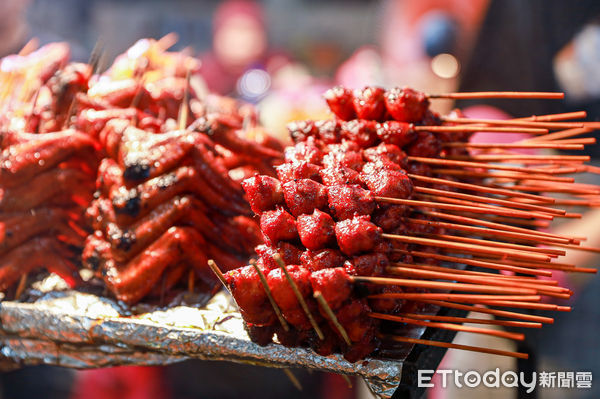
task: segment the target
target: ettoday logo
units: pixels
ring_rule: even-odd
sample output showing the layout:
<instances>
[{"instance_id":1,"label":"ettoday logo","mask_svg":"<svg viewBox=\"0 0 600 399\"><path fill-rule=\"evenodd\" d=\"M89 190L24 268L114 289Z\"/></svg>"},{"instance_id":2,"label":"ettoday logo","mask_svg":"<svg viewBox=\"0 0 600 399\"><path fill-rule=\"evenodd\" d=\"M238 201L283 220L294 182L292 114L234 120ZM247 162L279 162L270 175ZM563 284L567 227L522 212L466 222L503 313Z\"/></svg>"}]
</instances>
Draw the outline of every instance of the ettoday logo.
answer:
<instances>
[{"instance_id":1,"label":"ettoday logo","mask_svg":"<svg viewBox=\"0 0 600 399\"><path fill-rule=\"evenodd\" d=\"M538 387L547 388L570 388L587 389L591 388L592 382L592 373L583 371L573 372L574 371L560 372L547 372L543 371L539 373L534 372L527 376L522 372L507 371L501 372L499 368L482 373L478 371L472 370L464 372L457 370L418 370L418 387L431 388L435 385L431 382L435 373L441 375L441 387L446 388L451 382L458 388L474 388L483 385L489 388L511 387L515 388L520 387L525 387L528 394Z\"/></svg>"}]
</instances>

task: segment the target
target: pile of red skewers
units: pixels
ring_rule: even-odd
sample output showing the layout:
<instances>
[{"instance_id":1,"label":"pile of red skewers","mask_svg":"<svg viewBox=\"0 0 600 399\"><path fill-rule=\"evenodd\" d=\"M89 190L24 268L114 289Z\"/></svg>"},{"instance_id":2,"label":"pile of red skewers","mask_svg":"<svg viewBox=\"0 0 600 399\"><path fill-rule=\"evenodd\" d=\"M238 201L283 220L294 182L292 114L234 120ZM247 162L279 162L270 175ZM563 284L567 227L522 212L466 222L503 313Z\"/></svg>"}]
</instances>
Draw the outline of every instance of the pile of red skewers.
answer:
<instances>
[{"instance_id":1,"label":"pile of red skewers","mask_svg":"<svg viewBox=\"0 0 600 399\"><path fill-rule=\"evenodd\" d=\"M310 346L319 354L341 353L352 362L376 353L382 342L399 341L453 347L453 344L420 340L391 334L393 322L521 339L523 334L460 325L464 322L519 327L538 327L553 320L549 318L493 308L497 307L562 310L570 308L539 302L545 297L568 299L572 291L558 286L556 281L537 278L551 276L550 270L595 271L553 261L568 248L599 250L580 246L581 239L532 230L531 226L543 225L556 217L579 217L552 206L556 199L523 191L545 191L550 182L575 195L583 193L573 179L562 175L590 169L580 163L585 157L556 156L547 160L511 152L517 148L580 148L594 139L560 139L591 131L594 124L556 121L582 115L566 114L504 121L470 120L455 114L446 118L431 112L427 95L406 88L387 91L372 86L355 92L337 86L324 95L336 119L323 121L300 121L288 126L295 145L285 150L285 163L277 167L278 179L267 176L255 176L242 182L250 204L257 215L266 244L257 248L258 261L220 276L238 303L252 339L263 345L275 340L286 346ZM505 145L478 146L468 142L471 131L524 132L537 135L533 138ZM450 317L418 314L422 304L488 313L508 319L498 320ZM557 98L557 93L499 93L499 96ZM565 204L593 205L597 198L560 200ZM469 154L470 147L492 148L501 154ZM484 348L462 348L520 357L527 355ZM458 269L460 264L479 267L481 271ZM587 194L599 195L598 187L587 187ZM489 163L508 155L506 163Z\"/></svg>"}]
</instances>

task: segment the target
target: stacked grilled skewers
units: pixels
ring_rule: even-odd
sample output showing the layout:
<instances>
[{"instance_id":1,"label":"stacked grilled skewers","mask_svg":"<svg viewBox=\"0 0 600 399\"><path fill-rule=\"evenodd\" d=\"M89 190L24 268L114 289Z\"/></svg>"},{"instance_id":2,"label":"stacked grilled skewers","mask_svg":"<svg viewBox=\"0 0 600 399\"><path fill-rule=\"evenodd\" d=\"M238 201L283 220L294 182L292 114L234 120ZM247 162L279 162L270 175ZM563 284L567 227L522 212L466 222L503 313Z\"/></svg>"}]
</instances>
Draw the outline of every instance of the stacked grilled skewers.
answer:
<instances>
[{"instance_id":1,"label":"stacked grilled skewers","mask_svg":"<svg viewBox=\"0 0 600 399\"><path fill-rule=\"evenodd\" d=\"M56 125L62 108L71 101L77 91L86 90L91 71L88 66L80 64L67 64L69 50L64 44L52 44L29 54L27 48L20 54L2 59L3 87L1 95L3 103L0 178L0 217L3 229L0 241L0 287L2 291L13 290L12 295L19 297L25 286L28 274L42 268L57 273L72 287L80 281L78 270L81 250L86 235L84 217L85 210L92 198L98 159L96 155L98 145L94 139L82 132ZM35 95L38 104L31 104ZM46 129L52 124L55 129Z\"/></svg>"},{"instance_id":2,"label":"stacked grilled skewers","mask_svg":"<svg viewBox=\"0 0 600 399\"><path fill-rule=\"evenodd\" d=\"M596 272L555 260L569 249L598 250L580 245L585 239L538 231L556 217L580 217L555 206L597 206L600 202L600 188L573 182L570 173L598 171L584 164L588 156L522 154L519 149L581 149L595 139L578 137L596 128L596 124L571 121L586 116L583 112L504 120L466 119L457 111L443 117L429 110L429 99L458 97L561 98L557 93L454 93L428 96L405 87L388 91L373 86L355 92L338 86L324 95L336 119L296 122L288 128L295 145L286 148L282 164L282 146L262 133L252 109L227 98L201 93L192 82L199 63L187 54L167 52L172 36L157 41L144 39L120 56L105 74L95 75L96 60L87 64L68 64L68 49L59 44L3 61L3 76L2 155L0 212L5 228L0 283L3 290L18 284L20 292L30 271L43 265L75 284L84 235L82 213L86 207L93 233L87 239L82 261L97 272L113 295L130 304L151 296L160 297L182 281L212 293L215 279L205 268L209 264L236 298L252 339L264 345L275 339L286 346L310 346L323 355L339 352L352 362L377 353L397 341L452 347L458 346L397 335L395 327L407 324L523 339L522 334L461 325L464 321L513 327L539 327L553 319L503 308L569 311L568 307L541 302L548 298L567 299L572 293L551 279L552 271ZM425 304L491 314L504 319L453 318L422 313ZM533 137L510 143L471 143L472 132L530 133ZM486 348L461 348L521 357L527 355ZM242 268L255 246L258 260ZM554 198L546 193L571 194L570 198Z\"/></svg>"},{"instance_id":3,"label":"stacked grilled skewers","mask_svg":"<svg viewBox=\"0 0 600 399\"><path fill-rule=\"evenodd\" d=\"M541 302L546 298L569 299L571 291L558 285L557 281L537 277L551 277L551 270L596 272L554 261L569 248L599 251L581 246L582 237L569 237L531 229L555 218L581 216L554 207L553 203L594 205L600 188L578 184L564 174L590 170L582 162L586 157L555 156L545 159L512 151L518 148L555 148L580 149L594 139L571 139L565 142L562 138L591 131L593 124L577 122L556 122L583 115L577 113L499 121L464 119L458 111L444 118L429 110L429 98L457 96L428 96L408 88L387 91L372 86L355 92L339 87L327 91L325 97L336 119L323 121L300 121L288 126L295 145L285 150L285 163L277 167L278 180L268 176L255 176L242 182L252 209L260 218L260 225L266 244L257 247L258 262L221 275L215 263L211 266L238 303L252 340L265 345L274 339L286 346L311 346L318 354L343 353L347 360L356 361L398 341L450 347L521 357L527 354L421 340L394 334L395 326L405 324L485 334L520 340L524 335L480 327L462 326L462 322L536 328L554 319L496 308L518 308L566 311L570 308ZM503 145L476 145L468 142L471 132L527 132L536 137ZM436 316L418 313L425 304L503 316L503 320ZM484 93L483 96L561 98L561 93ZM559 201L542 193L554 189L587 197ZM470 147L488 149L475 154L469 152ZM480 270L465 270L457 265L476 266Z\"/></svg>"},{"instance_id":4,"label":"stacked grilled skewers","mask_svg":"<svg viewBox=\"0 0 600 399\"><path fill-rule=\"evenodd\" d=\"M87 212L95 232L87 239L83 262L102 276L108 289L119 299L131 304L149 296L164 298L178 282L187 282L189 290L211 293L217 281L207 266L207 258L214 258L228 270L246 262L254 246L261 242L258 228L244 199L240 184L229 176L229 170L243 168L242 174L265 170L263 161L251 161L260 157L271 162L281 157L281 151L244 138L240 132L245 115L224 98L224 107L202 101L189 85L190 65L196 61L190 57L179 57L167 68L154 62L159 42L151 42L143 46L138 43L132 49L141 47L146 50L140 56L126 63L122 56L79 100L78 124L91 127L97 132L105 156L98 171L97 197ZM113 79L123 65L135 65L135 78ZM238 153L243 156L242 162L229 163ZM140 53L130 49L128 55Z\"/></svg>"}]
</instances>

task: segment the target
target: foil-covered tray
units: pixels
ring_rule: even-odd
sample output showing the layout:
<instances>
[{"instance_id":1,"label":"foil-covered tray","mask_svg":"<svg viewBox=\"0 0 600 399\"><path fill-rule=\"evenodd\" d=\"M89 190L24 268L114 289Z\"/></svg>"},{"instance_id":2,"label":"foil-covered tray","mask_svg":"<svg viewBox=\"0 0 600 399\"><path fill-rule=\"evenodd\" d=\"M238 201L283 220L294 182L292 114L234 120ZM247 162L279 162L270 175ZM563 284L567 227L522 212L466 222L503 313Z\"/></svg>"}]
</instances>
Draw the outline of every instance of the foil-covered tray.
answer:
<instances>
[{"instance_id":1,"label":"foil-covered tray","mask_svg":"<svg viewBox=\"0 0 600 399\"><path fill-rule=\"evenodd\" d=\"M394 359L370 358L351 364L338 354L325 357L303 348L287 348L275 343L263 347L251 342L244 329L242 318L230 296L223 291L214 296L203 307L179 305L132 315L130 311L114 301L92 294L66 290L50 292L31 302L4 301L0 303L0 355L19 366L45 364L82 369L126 365L165 365L190 359L223 360L270 367L300 367L362 377L376 396L389 399L401 385L410 390L414 380L411 374L416 370L416 365L423 357L430 367L436 367L441 355L414 356L414 345L404 344ZM426 331L423 327L406 328L403 335L420 338ZM432 313L438 309L429 309Z\"/></svg>"}]
</instances>

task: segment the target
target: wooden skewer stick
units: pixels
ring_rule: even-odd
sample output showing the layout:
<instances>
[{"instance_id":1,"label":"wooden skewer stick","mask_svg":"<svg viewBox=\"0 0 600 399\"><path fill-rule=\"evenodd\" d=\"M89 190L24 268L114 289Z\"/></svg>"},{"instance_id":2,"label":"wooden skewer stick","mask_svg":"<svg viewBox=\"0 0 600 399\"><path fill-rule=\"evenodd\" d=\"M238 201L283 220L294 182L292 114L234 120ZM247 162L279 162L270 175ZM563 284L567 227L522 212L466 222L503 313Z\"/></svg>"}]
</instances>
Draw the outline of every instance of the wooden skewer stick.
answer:
<instances>
[{"instance_id":1,"label":"wooden skewer stick","mask_svg":"<svg viewBox=\"0 0 600 399\"><path fill-rule=\"evenodd\" d=\"M565 256L567 251L549 248L541 248L522 245L509 243L478 239L473 238L443 234L431 234L436 239L441 239L450 240L467 243L484 246L491 246L499 248L513 249L517 250L534 252L546 254L550 256L556 255L557 256Z\"/></svg>"},{"instance_id":2,"label":"wooden skewer stick","mask_svg":"<svg viewBox=\"0 0 600 399\"><path fill-rule=\"evenodd\" d=\"M464 317L442 316L411 313L405 313L403 314L398 314L398 316L421 320L440 321L454 323L464 323L481 324L496 325L508 327L535 328L541 328L543 323L505 320L487 319Z\"/></svg>"},{"instance_id":3,"label":"wooden skewer stick","mask_svg":"<svg viewBox=\"0 0 600 399\"><path fill-rule=\"evenodd\" d=\"M458 99L470 99L493 98L525 99L564 99L564 93L560 92L525 92L503 91L491 91L489 92L470 92L456 93L434 94L429 94L428 97L431 98Z\"/></svg>"},{"instance_id":4,"label":"wooden skewer stick","mask_svg":"<svg viewBox=\"0 0 600 399\"><path fill-rule=\"evenodd\" d=\"M158 39L156 44L161 51L165 51L169 49L171 47L176 44L179 39L178 34L174 32L170 32L165 35L159 39Z\"/></svg>"},{"instance_id":5,"label":"wooden skewer stick","mask_svg":"<svg viewBox=\"0 0 600 399\"><path fill-rule=\"evenodd\" d=\"M496 309L492 309L479 306L467 305L444 301L424 299L415 299L418 301L428 303L442 307L452 308L480 313L491 314L497 316L528 321L545 323L546 324L552 324L555 320L549 317L526 314L515 312Z\"/></svg>"},{"instance_id":6,"label":"wooden skewer stick","mask_svg":"<svg viewBox=\"0 0 600 399\"><path fill-rule=\"evenodd\" d=\"M188 110L189 96L189 91L191 71L189 68L186 72L186 83L184 88L184 92L182 100L179 111L178 120L178 124L179 130L185 130L187 126L188 116L189 108Z\"/></svg>"},{"instance_id":7,"label":"wooden skewer stick","mask_svg":"<svg viewBox=\"0 0 600 399\"><path fill-rule=\"evenodd\" d=\"M482 301L490 300L491 301L501 300L506 301L515 301L530 302L534 303L542 299L540 295L497 295L475 294L440 293L381 293L379 294L372 294L368 295L368 298L381 299L399 299L417 301L431 301L435 300L440 301L448 301L478 304Z\"/></svg>"},{"instance_id":8,"label":"wooden skewer stick","mask_svg":"<svg viewBox=\"0 0 600 399\"><path fill-rule=\"evenodd\" d=\"M215 260L209 259L207 263L208 263L208 265L216 276L217 276L219 280L226 289L229 290L227 283L223 274L218 267L214 261Z\"/></svg>"},{"instance_id":9,"label":"wooden skewer stick","mask_svg":"<svg viewBox=\"0 0 600 399\"><path fill-rule=\"evenodd\" d=\"M510 126L533 127L553 129L576 128L583 128L584 126L583 122L557 122L531 121L510 119L506 120L493 119L471 118L461 118L442 116L439 118L444 122L448 123L469 124L482 124L491 125Z\"/></svg>"},{"instance_id":10,"label":"wooden skewer stick","mask_svg":"<svg viewBox=\"0 0 600 399\"><path fill-rule=\"evenodd\" d=\"M582 127L583 128L577 128L564 130L532 138L521 140L521 142L534 142L554 140L561 139L569 138L575 136L588 133L594 131L594 129Z\"/></svg>"},{"instance_id":11,"label":"wooden skewer stick","mask_svg":"<svg viewBox=\"0 0 600 399\"><path fill-rule=\"evenodd\" d=\"M303 389L301 384L294 374L292 373L290 369L284 368L283 367L283 371L294 386L294 387L300 391L304 390Z\"/></svg>"},{"instance_id":12,"label":"wooden skewer stick","mask_svg":"<svg viewBox=\"0 0 600 399\"><path fill-rule=\"evenodd\" d=\"M464 160L482 162L499 162L506 161L504 162L525 161L535 161L546 162L550 161L571 162L586 162L590 160L590 156L582 155L541 155L519 154L507 154L503 155L489 154L476 154L478 155L458 156L447 157L443 159Z\"/></svg>"},{"instance_id":13,"label":"wooden skewer stick","mask_svg":"<svg viewBox=\"0 0 600 399\"><path fill-rule=\"evenodd\" d=\"M550 271L534 269L529 268L503 264L502 261L494 262L491 260L484 260L452 256L418 251L412 250L408 251L408 250L395 249L394 252L398 252L416 257L425 258L425 259L429 258L456 263L474 266L496 270L502 270L517 273L541 276L550 277L553 275Z\"/></svg>"},{"instance_id":14,"label":"wooden skewer stick","mask_svg":"<svg viewBox=\"0 0 600 399\"><path fill-rule=\"evenodd\" d=\"M525 203L512 200L501 199L494 197L479 196L470 194L465 194L458 192L431 188L420 186L415 186L413 189L415 192L442 196L446 196L478 202L485 203L492 203L502 205L509 207L517 208L558 215L564 215L567 211L549 207Z\"/></svg>"},{"instance_id":15,"label":"wooden skewer stick","mask_svg":"<svg viewBox=\"0 0 600 399\"><path fill-rule=\"evenodd\" d=\"M531 289L536 291L536 294L551 296L556 293L563 293L565 289L561 287L548 286L542 287L538 285L514 281L504 281L500 279L489 278L481 276L463 275L450 272L440 272L414 269L410 267L401 267L393 266L386 269L393 273L408 277L432 279L439 279L484 285L491 285L509 287L515 287Z\"/></svg>"},{"instance_id":16,"label":"wooden skewer stick","mask_svg":"<svg viewBox=\"0 0 600 399\"><path fill-rule=\"evenodd\" d=\"M513 225L519 226L523 226L539 228L545 228L549 227L550 223L548 220L531 220L498 216L482 215L474 215L464 215L467 216L474 217L478 217L485 221L489 221L503 223L509 223Z\"/></svg>"},{"instance_id":17,"label":"wooden skewer stick","mask_svg":"<svg viewBox=\"0 0 600 399\"><path fill-rule=\"evenodd\" d=\"M320 291L315 291L313 295L317 300L322 308L325 312L340 334L348 346L353 345L346 331L339 321L331 308L323 296Z\"/></svg>"},{"instance_id":18,"label":"wooden skewer stick","mask_svg":"<svg viewBox=\"0 0 600 399\"><path fill-rule=\"evenodd\" d=\"M484 132L507 133L517 133L540 134L547 134L549 129L541 128L511 127L498 127L482 126L462 125L460 126L413 126L413 131L425 131L433 133L440 132Z\"/></svg>"},{"instance_id":19,"label":"wooden skewer stick","mask_svg":"<svg viewBox=\"0 0 600 399\"><path fill-rule=\"evenodd\" d=\"M577 119L586 118L588 114L584 111L574 111L576 112L559 113L555 114L539 115L532 115L532 116L513 119L511 120L540 121L556 121Z\"/></svg>"},{"instance_id":20,"label":"wooden skewer stick","mask_svg":"<svg viewBox=\"0 0 600 399\"><path fill-rule=\"evenodd\" d=\"M452 267L436 266L421 264L409 263L395 262L391 264L393 266L408 267L413 269L417 269L442 272L451 272L455 274L478 276L484 277L488 279L498 279L508 281L524 282L536 285L547 285L558 286L558 281L554 280L544 280L533 277L525 276L518 276L501 274L497 273L483 272L468 270L457 269Z\"/></svg>"},{"instance_id":21,"label":"wooden skewer stick","mask_svg":"<svg viewBox=\"0 0 600 399\"><path fill-rule=\"evenodd\" d=\"M563 150L583 150L585 145L579 144L562 144L554 142L543 142L521 143L517 142L511 143L481 143L459 142L449 142L441 144L443 147L466 148L479 148L486 149L509 148L517 149L536 148L565 149Z\"/></svg>"},{"instance_id":22,"label":"wooden skewer stick","mask_svg":"<svg viewBox=\"0 0 600 399\"><path fill-rule=\"evenodd\" d=\"M448 197L437 195L415 193L411 199L417 200L449 204L486 209L493 211L489 213L485 213L479 212L480 217L498 216L494 211L497 209L503 209L512 210L521 213L521 216L516 216L512 219L521 218L527 218L524 220L530 220L529 218L541 219L547 221L553 220L556 217L565 217L567 213L560 215L538 212L531 210L514 209L487 203L470 201L468 200L460 199L448 196ZM467 210L458 212L463 215L477 212L471 212ZM527 217L524 215L530 215Z\"/></svg>"},{"instance_id":23,"label":"wooden skewer stick","mask_svg":"<svg viewBox=\"0 0 600 399\"><path fill-rule=\"evenodd\" d=\"M450 343L422 339L412 338L401 336L390 336L388 335L383 337L394 341L440 347L444 348L464 350L483 353L517 358L524 359L528 359L528 354L524 353L500 350L489 348Z\"/></svg>"},{"instance_id":24,"label":"wooden skewer stick","mask_svg":"<svg viewBox=\"0 0 600 399\"><path fill-rule=\"evenodd\" d=\"M576 242L580 240L572 237L570 237L544 232L498 223L488 221L464 216L455 215L432 211L423 211L424 214L438 218L444 219L471 225L487 227L493 229L526 234L533 236L544 237L540 239L551 238L561 240L565 240L568 242Z\"/></svg>"},{"instance_id":25,"label":"wooden skewer stick","mask_svg":"<svg viewBox=\"0 0 600 399\"><path fill-rule=\"evenodd\" d=\"M28 275L27 273L23 273L20 278L18 285L15 292L15 299L18 300L21 296L25 288Z\"/></svg>"},{"instance_id":26,"label":"wooden skewer stick","mask_svg":"<svg viewBox=\"0 0 600 399\"><path fill-rule=\"evenodd\" d=\"M508 251L504 248L489 247L467 243L418 237L389 234L382 234L382 238L413 244L418 244L437 247L454 250L487 255L495 255L504 258L522 259L546 262L550 261L550 255L529 252L518 250Z\"/></svg>"},{"instance_id":27,"label":"wooden skewer stick","mask_svg":"<svg viewBox=\"0 0 600 399\"><path fill-rule=\"evenodd\" d=\"M442 329L487 335L503 338L521 341L524 340L524 334L520 333L515 333L499 330L488 329L477 327L466 326L458 324L434 322L430 322L426 321L397 316L378 313L369 313L370 317L378 319L416 325L433 328L438 328Z\"/></svg>"},{"instance_id":28,"label":"wooden skewer stick","mask_svg":"<svg viewBox=\"0 0 600 399\"><path fill-rule=\"evenodd\" d=\"M351 380L347 375L343 374L339 374L345 381L349 389L352 389L353 385Z\"/></svg>"},{"instance_id":29,"label":"wooden skewer stick","mask_svg":"<svg viewBox=\"0 0 600 399\"><path fill-rule=\"evenodd\" d=\"M512 209L507 209L502 207L480 206L473 206L449 204L440 202L425 201L383 197L375 197L375 200L381 203L387 203L399 205L404 205L429 208L457 211L464 211L474 213L479 213L506 216L525 218L528 219L533 215L529 212ZM537 217L553 220L553 216L542 214L537 215Z\"/></svg>"},{"instance_id":30,"label":"wooden skewer stick","mask_svg":"<svg viewBox=\"0 0 600 399\"><path fill-rule=\"evenodd\" d=\"M448 290L497 294L513 294L536 295L535 289L525 288L490 286L475 284L469 284L421 280L363 276L352 276L353 282L360 282L383 285L395 285L413 287Z\"/></svg>"},{"instance_id":31,"label":"wooden skewer stick","mask_svg":"<svg viewBox=\"0 0 600 399\"><path fill-rule=\"evenodd\" d=\"M543 196L525 193L516 193L512 190L501 188L483 186L474 184L457 182L450 180L412 174L407 174L408 177L414 180L426 183L443 184L453 187L460 188L466 190L500 195L521 197L522 198L527 198L547 203L553 203L555 199Z\"/></svg>"},{"instance_id":32,"label":"wooden skewer stick","mask_svg":"<svg viewBox=\"0 0 600 399\"><path fill-rule=\"evenodd\" d=\"M470 170L442 169L433 169L432 172L442 174L449 176L467 176L498 179L529 180L570 183L574 182L574 178L570 177L566 177L537 174L525 174L513 172L478 172Z\"/></svg>"},{"instance_id":33,"label":"wooden skewer stick","mask_svg":"<svg viewBox=\"0 0 600 399\"><path fill-rule=\"evenodd\" d=\"M498 307L520 308L531 309L545 310L560 311L570 311L572 307L566 306L560 306L552 304L517 301L489 300L491 301L482 301L481 304L486 305Z\"/></svg>"},{"instance_id":34,"label":"wooden skewer stick","mask_svg":"<svg viewBox=\"0 0 600 399\"><path fill-rule=\"evenodd\" d=\"M280 309L273 297L264 274L257 265L253 258L250 263L258 274L259 278L271 305L280 323L285 331L288 332L290 329L288 324L284 318Z\"/></svg>"},{"instance_id":35,"label":"wooden skewer stick","mask_svg":"<svg viewBox=\"0 0 600 399\"><path fill-rule=\"evenodd\" d=\"M548 174L552 174L553 170L545 169L540 169L525 167L504 165L492 164L480 162L463 161L446 159L444 158L432 158L408 156L406 159L411 162L419 162L427 164L439 165L454 166L473 168L513 171L525 173Z\"/></svg>"},{"instance_id":36,"label":"wooden skewer stick","mask_svg":"<svg viewBox=\"0 0 600 399\"><path fill-rule=\"evenodd\" d=\"M277 263L284 273L293 291L301 306L308 318L312 326L320 340L324 340L324 335L315 320L312 314L309 309L307 304L299 290L295 282L291 277L288 272L285 264L282 259L280 255L276 253L273 256L273 258Z\"/></svg>"}]
</instances>

